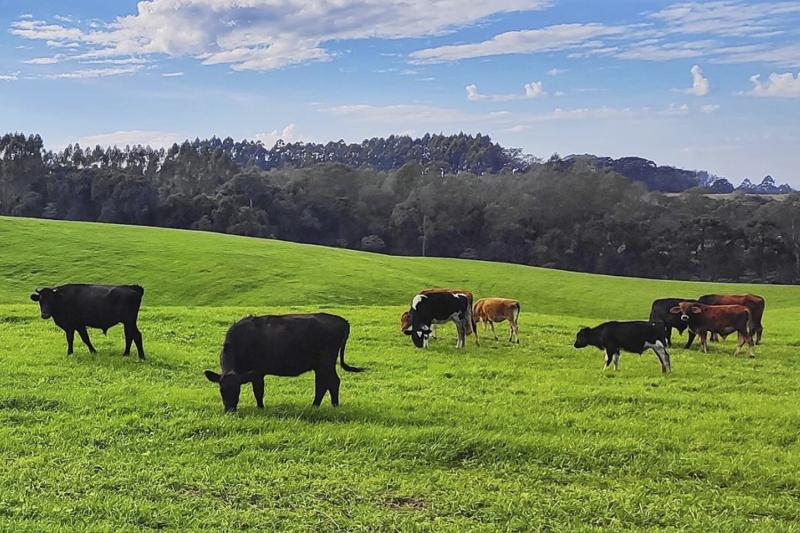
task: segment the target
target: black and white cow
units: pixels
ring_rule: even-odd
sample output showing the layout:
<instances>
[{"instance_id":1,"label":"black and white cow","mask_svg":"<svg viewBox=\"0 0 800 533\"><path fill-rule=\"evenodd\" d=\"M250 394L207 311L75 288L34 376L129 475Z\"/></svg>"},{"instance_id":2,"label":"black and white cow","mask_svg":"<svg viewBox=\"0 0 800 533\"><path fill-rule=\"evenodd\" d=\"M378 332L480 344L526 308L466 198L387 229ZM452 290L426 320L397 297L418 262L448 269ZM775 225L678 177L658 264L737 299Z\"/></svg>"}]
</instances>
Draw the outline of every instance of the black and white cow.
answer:
<instances>
[{"instance_id":1,"label":"black and white cow","mask_svg":"<svg viewBox=\"0 0 800 533\"><path fill-rule=\"evenodd\" d=\"M418 348L427 347L428 339L431 334L433 324L451 321L455 323L458 334L457 348L464 348L466 336L471 327L472 322L472 305L469 297L462 293L454 293L445 292L441 293L417 294L412 301L409 312L410 325L403 333L410 335L414 344Z\"/></svg>"},{"instance_id":2,"label":"black and white cow","mask_svg":"<svg viewBox=\"0 0 800 533\"><path fill-rule=\"evenodd\" d=\"M294 377L312 370L315 375L315 391L313 406L318 407L326 393L330 393L332 405L338 407L340 379L336 371L337 357L344 371L360 372L365 369L346 365L344 358L346 344L350 333L349 322L340 316L324 313L283 315L248 316L233 324L227 332L220 356L221 374L208 370L204 371L208 380L218 384L225 411L232 412L237 409L242 384L251 383L257 406L263 409L264 379L266 375Z\"/></svg>"},{"instance_id":3,"label":"black and white cow","mask_svg":"<svg viewBox=\"0 0 800 533\"><path fill-rule=\"evenodd\" d=\"M687 323L681 320L680 317L670 312L672 308L678 305L682 302L692 302L697 303L697 300L676 298L664 298L654 300L652 304L649 320L651 322L662 322L665 324L667 337L667 345L672 346L672 328L677 329L681 336L688 327ZM694 339L695 333L690 329L688 333L688 340L686 346L688 349Z\"/></svg>"},{"instance_id":4,"label":"black and white cow","mask_svg":"<svg viewBox=\"0 0 800 533\"><path fill-rule=\"evenodd\" d=\"M54 322L65 331L68 347L68 355L73 354L73 340L76 331L91 353L97 353L88 336L87 327L101 329L105 334L109 328L120 323L124 324L125 344L124 356L130 355L131 344L135 342L140 362L145 359L145 355L142 343L142 336L137 324L138 314L145 289L138 285L109 286L105 285L69 284L51 288L38 289L29 297L39 304L42 319L53 318Z\"/></svg>"},{"instance_id":5,"label":"black and white cow","mask_svg":"<svg viewBox=\"0 0 800 533\"><path fill-rule=\"evenodd\" d=\"M582 348L588 346L593 346L605 351L605 370L614 362L615 369L619 370L619 355L621 350L632 353L641 354L648 349L653 349L660 362L663 374L671 371L670 357L666 347L667 342L665 326L661 323L638 321L621 322L609 321L593 328L585 327L577 332L574 348Z\"/></svg>"}]
</instances>

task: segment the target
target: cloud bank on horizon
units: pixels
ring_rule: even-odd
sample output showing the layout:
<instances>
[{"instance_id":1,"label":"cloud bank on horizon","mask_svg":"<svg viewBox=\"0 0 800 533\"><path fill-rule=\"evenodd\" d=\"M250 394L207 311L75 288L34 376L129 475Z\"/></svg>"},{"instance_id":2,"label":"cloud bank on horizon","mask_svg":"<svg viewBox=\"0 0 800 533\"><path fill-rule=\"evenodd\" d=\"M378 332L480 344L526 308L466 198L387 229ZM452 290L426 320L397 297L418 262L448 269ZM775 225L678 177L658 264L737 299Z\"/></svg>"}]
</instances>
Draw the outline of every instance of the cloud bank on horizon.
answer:
<instances>
[{"instance_id":1,"label":"cloud bank on horizon","mask_svg":"<svg viewBox=\"0 0 800 533\"><path fill-rule=\"evenodd\" d=\"M182 136L229 135L272 141L284 135L294 140L356 139L395 133L421 134L427 131L480 131L536 154L592 152L607 155L640 155L671 164L706 169L735 178L758 177L769 172L800 186L795 146L800 135L800 1L775 0L654 1L635 9L629 2L602 6L588 0L580 7L555 0L500 0L478 3L461 0L152 0L94 5L66 5L55 0L22 3L0 0L0 22L7 26L0 45L0 92L26 105L0 107L16 129L41 132L57 142L169 142ZM114 108L112 95L126 104ZM38 106L35 114L22 111Z\"/></svg>"}]
</instances>

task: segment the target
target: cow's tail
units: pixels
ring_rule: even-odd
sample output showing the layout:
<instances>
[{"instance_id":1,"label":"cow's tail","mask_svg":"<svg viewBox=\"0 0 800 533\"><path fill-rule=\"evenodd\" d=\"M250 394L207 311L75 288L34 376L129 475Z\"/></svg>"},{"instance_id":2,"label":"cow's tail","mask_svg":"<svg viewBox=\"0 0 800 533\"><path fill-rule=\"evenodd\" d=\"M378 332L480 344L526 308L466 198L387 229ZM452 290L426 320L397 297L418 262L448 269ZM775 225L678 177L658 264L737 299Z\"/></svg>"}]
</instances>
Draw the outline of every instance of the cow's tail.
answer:
<instances>
[{"instance_id":1,"label":"cow's tail","mask_svg":"<svg viewBox=\"0 0 800 533\"><path fill-rule=\"evenodd\" d=\"M747 307L747 329L748 335L752 341L756 332L755 333L755 328L753 314L751 310Z\"/></svg>"},{"instance_id":2,"label":"cow's tail","mask_svg":"<svg viewBox=\"0 0 800 533\"><path fill-rule=\"evenodd\" d=\"M473 302L471 298L467 297L467 308L466 319L465 335L470 335L474 333L477 335L476 330L476 325L473 307Z\"/></svg>"},{"instance_id":3,"label":"cow's tail","mask_svg":"<svg viewBox=\"0 0 800 533\"><path fill-rule=\"evenodd\" d=\"M349 335L350 331L349 324L347 324L344 336L339 351L340 363L343 370L350 372L362 372L367 369L360 367L351 366L346 363L344 358L346 345Z\"/></svg>"},{"instance_id":4,"label":"cow's tail","mask_svg":"<svg viewBox=\"0 0 800 533\"><path fill-rule=\"evenodd\" d=\"M515 302L512 306L511 312L512 314L512 319L516 325L517 321L518 323L518 317L520 313L521 309L519 302Z\"/></svg>"}]
</instances>

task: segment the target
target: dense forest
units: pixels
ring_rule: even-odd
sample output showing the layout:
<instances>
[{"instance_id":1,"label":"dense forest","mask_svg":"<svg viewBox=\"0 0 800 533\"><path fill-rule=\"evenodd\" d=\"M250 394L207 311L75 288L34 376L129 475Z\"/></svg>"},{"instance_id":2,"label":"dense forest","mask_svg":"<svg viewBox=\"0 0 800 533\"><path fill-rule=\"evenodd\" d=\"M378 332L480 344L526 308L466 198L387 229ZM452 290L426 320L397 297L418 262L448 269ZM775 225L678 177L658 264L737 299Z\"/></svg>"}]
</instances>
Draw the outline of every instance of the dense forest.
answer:
<instances>
[{"instance_id":1,"label":"dense forest","mask_svg":"<svg viewBox=\"0 0 800 533\"><path fill-rule=\"evenodd\" d=\"M75 144L60 152L47 151L39 135L8 134L0 138L0 214L197 229L398 254L476 258L590 272L659 278L759 281L793 283L800 281L800 193L785 194L780 200L757 195L709 196L706 188L688 180L688 192L672 196L648 188L648 183L623 174L611 164L598 164L595 158L554 156L545 162L499 146L485 136L456 135L373 139L360 144L330 143L326 145L278 144L269 149L256 142L213 139L177 144L166 150L141 147L83 149Z\"/></svg>"}]
</instances>

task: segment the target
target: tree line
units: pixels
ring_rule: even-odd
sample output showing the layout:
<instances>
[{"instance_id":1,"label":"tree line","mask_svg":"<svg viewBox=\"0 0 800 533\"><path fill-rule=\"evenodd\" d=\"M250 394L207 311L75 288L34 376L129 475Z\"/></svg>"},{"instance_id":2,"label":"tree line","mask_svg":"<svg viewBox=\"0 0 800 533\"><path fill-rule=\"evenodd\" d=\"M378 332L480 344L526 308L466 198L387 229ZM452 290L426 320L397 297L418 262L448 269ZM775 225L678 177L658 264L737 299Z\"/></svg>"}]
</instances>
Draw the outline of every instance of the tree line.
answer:
<instances>
[{"instance_id":1,"label":"tree line","mask_svg":"<svg viewBox=\"0 0 800 533\"><path fill-rule=\"evenodd\" d=\"M579 271L658 278L751 281L794 283L800 281L800 193L785 195L782 200L747 195L719 198L695 192L665 196L610 170L578 159L566 164L558 157L542 162L499 147L486 136L429 136L415 141L400 137L362 144L373 148L353 155L354 161L376 160L376 164L333 162L303 154L304 147L280 143L268 150L259 143L215 139L177 144L165 150L140 147L86 149L73 145L57 153L46 150L39 135L8 134L0 138L0 214L195 229L396 254L470 258L510 262ZM427 147L435 137L438 148L419 157L403 159L402 143ZM272 157L283 149L288 154L281 165Z\"/></svg>"}]
</instances>

